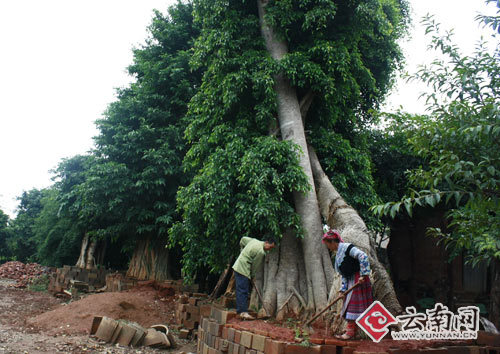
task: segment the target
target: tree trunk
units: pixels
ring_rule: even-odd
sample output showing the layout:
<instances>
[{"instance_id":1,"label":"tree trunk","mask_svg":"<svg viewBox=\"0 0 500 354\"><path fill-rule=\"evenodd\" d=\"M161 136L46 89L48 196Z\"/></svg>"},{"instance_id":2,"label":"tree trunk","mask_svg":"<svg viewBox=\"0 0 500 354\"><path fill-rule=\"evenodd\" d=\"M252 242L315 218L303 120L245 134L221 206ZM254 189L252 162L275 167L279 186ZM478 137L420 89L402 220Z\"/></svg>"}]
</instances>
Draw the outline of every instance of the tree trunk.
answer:
<instances>
[{"instance_id":1,"label":"tree trunk","mask_svg":"<svg viewBox=\"0 0 500 354\"><path fill-rule=\"evenodd\" d=\"M92 269L96 268L96 263L95 258L94 256L97 245L97 241L95 240L91 240L90 244L87 251L86 262L86 269Z\"/></svg>"},{"instance_id":2,"label":"tree trunk","mask_svg":"<svg viewBox=\"0 0 500 354\"><path fill-rule=\"evenodd\" d=\"M299 158L299 163L307 177L311 188L307 193L294 192L293 196L296 211L300 217L304 235L301 241L303 257L305 265L307 289L307 310L313 311L326 305L328 292L329 280L328 274L332 274L332 265L330 261L325 262L327 251L321 242L322 230L321 220L311 167L300 109L299 103L295 89L284 75L279 74L274 77L275 84L274 88L277 95L278 119L282 138L291 141L300 147ZM278 39L273 29L266 24L265 15L266 0L257 0L261 30L268 51L272 58L279 61L288 53L287 43L283 40ZM287 295L280 292L281 298Z\"/></svg>"},{"instance_id":3,"label":"tree trunk","mask_svg":"<svg viewBox=\"0 0 500 354\"><path fill-rule=\"evenodd\" d=\"M87 233L85 233L81 244L81 250L79 258L77 261L75 266L84 269L86 266L86 261L87 249L89 242L89 237Z\"/></svg>"},{"instance_id":4,"label":"tree trunk","mask_svg":"<svg viewBox=\"0 0 500 354\"><path fill-rule=\"evenodd\" d=\"M284 75L278 74L274 78L277 101L279 127L282 139L289 140L300 147L299 163L308 179L311 189L307 193L295 192L293 196L296 211L300 217L305 236L299 241L292 232L285 233L278 251L270 254L267 258L263 273L257 277L258 284L263 288L266 308L274 313L278 309L290 298L289 308L297 314L303 307L309 312L324 307L328 301L339 289L340 277L334 274L331 260L327 248L321 243L322 229L321 214L329 224L342 230L347 239L355 243L369 255L374 273L374 290L377 297L395 313L399 313L401 308L395 296L392 284L385 270L377 260L375 250L372 246L364 223L354 209L350 208L333 187L321 168L314 151L310 154L306 139L303 122L306 112L314 97L313 93L308 93L300 105L295 89ZM279 61L288 53L287 43L277 37L273 29L266 24L265 13L267 0L257 0L261 30L268 53L274 60ZM251 305L257 302L253 295ZM282 312L277 316L282 317Z\"/></svg>"},{"instance_id":5,"label":"tree trunk","mask_svg":"<svg viewBox=\"0 0 500 354\"><path fill-rule=\"evenodd\" d=\"M345 201L333 186L321 167L319 160L313 148L309 147L310 158L318 193L318 198L322 216L330 227L341 230L344 240L355 244L369 256L373 279L373 287L375 298L382 302L392 314L398 314L403 311L396 296L392 282L386 270L378 260L376 253L376 246L374 241L369 235L365 224L357 212L350 206Z\"/></svg>"},{"instance_id":6,"label":"tree trunk","mask_svg":"<svg viewBox=\"0 0 500 354\"><path fill-rule=\"evenodd\" d=\"M500 330L500 261L496 258L492 263L491 291L490 294L490 301L489 320Z\"/></svg>"},{"instance_id":7,"label":"tree trunk","mask_svg":"<svg viewBox=\"0 0 500 354\"><path fill-rule=\"evenodd\" d=\"M158 242L154 242L149 239L139 240L137 243L127 271L127 276L130 277L141 280L150 280L163 281L168 279L172 279L170 272L169 261L169 253L164 244Z\"/></svg>"}]
</instances>

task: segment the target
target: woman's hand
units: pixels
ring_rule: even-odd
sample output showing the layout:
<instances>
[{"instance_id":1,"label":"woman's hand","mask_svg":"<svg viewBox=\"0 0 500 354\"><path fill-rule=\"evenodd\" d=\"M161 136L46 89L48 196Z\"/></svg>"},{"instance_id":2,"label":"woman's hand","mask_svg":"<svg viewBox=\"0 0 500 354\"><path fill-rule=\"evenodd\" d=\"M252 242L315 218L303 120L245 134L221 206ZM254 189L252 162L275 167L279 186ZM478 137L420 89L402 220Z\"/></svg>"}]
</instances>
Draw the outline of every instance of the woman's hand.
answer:
<instances>
[{"instance_id":1,"label":"woman's hand","mask_svg":"<svg viewBox=\"0 0 500 354\"><path fill-rule=\"evenodd\" d=\"M358 283L362 284L367 280L367 276L362 276L358 279Z\"/></svg>"}]
</instances>

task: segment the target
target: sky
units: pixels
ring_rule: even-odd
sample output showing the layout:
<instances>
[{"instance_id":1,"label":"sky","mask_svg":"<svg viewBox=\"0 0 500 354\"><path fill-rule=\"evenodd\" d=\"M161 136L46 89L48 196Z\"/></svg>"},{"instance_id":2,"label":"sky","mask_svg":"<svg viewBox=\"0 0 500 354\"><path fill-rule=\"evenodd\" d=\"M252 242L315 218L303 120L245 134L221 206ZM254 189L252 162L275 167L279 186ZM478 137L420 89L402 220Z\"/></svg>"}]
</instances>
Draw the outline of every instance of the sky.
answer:
<instances>
[{"instance_id":1,"label":"sky","mask_svg":"<svg viewBox=\"0 0 500 354\"><path fill-rule=\"evenodd\" d=\"M50 171L63 159L88 152L93 146L92 136L98 135L94 122L101 117L108 104L116 99L115 88L126 86L131 80L125 69L132 62L132 49L144 42L154 9L164 12L175 0L89 0L85 1L65 0L17 0L0 2L0 209L14 218L18 203L16 197L33 188L45 188L52 184ZM413 19L411 38L401 44L407 57L407 72L414 72L419 64L427 62L432 58L426 51L427 43L419 19L427 13L433 13L444 28L454 28L456 43L469 54L482 33L474 18L478 13L492 12L493 6L486 7L483 0L411 0ZM399 81L383 108L390 110L400 106L412 113L422 112L422 104L416 99L424 87Z\"/></svg>"}]
</instances>

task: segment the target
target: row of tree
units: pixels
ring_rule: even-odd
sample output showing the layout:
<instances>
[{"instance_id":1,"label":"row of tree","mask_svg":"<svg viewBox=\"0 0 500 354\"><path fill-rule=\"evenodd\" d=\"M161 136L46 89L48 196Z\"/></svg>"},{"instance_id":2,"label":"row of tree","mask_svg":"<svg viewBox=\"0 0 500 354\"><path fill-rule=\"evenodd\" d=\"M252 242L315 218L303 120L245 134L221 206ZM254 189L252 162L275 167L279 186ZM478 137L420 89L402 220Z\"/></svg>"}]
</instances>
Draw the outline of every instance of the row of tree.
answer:
<instances>
[{"instance_id":1,"label":"row of tree","mask_svg":"<svg viewBox=\"0 0 500 354\"><path fill-rule=\"evenodd\" d=\"M450 230L433 230L460 252L464 250L477 259L500 259L499 214L499 176L498 51L491 55L480 47L474 57L462 57L447 36L440 36L432 19L427 19L428 31L435 34L431 43L450 57L449 63L435 62L432 68L424 68L414 77L430 84L435 89L427 98L430 114L417 116L401 113L384 117L375 113L391 87L404 59L397 43L405 34L409 23L407 2L403 0L240 1L196 0L171 6L167 15L155 11L145 46L134 50L134 62L128 69L135 81L118 92L118 98L97 122L99 133L91 153L63 160L54 172L54 184L49 189L28 191L21 196L19 211L14 221L0 213L0 259L36 260L52 266L76 262L84 268L102 264L117 267L130 263L129 274L158 279L180 274L179 259L185 276L204 278L207 272L219 273L237 251L241 236L260 236L269 233L282 239L279 250L271 255L261 280L268 309L278 309L291 291L296 291L303 302L294 304L312 311L325 305L335 278L327 250L319 242L323 224L343 229L344 236L369 252L374 269L376 294L394 313L400 310L387 273L377 260L372 236L383 231L387 218L405 209L410 215L415 206L434 206L454 199L456 206L450 208ZM485 17L480 20L498 29L497 17ZM384 119L388 129L373 128ZM409 185L415 188L406 196Z\"/></svg>"}]
</instances>

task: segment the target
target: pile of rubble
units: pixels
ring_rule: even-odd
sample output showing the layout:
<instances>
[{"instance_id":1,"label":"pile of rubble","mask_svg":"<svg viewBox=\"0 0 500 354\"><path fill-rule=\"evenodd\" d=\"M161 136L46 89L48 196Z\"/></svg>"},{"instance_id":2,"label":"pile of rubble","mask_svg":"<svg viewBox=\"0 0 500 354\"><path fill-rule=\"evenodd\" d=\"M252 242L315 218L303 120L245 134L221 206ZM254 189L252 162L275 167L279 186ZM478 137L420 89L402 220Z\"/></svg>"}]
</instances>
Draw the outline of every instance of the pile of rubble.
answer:
<instances>
[{"instance_id":1,"label":"pile of rubble","mask_svg":"<svg viewBox=\"0 0 500 354\"><path fill-rule=\"evenodd\" d=\"M49 268L42 266L36 263L25 264L21 262L17 261L11 261L0 265L0 278L6 278L16 280L16 284L12 286L19 288L23 288L28 286L32 280L41 276L42 275L50 272Z\"/></svg>"}]
</instances>

